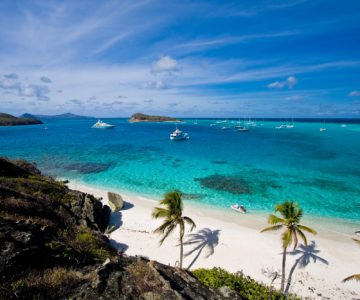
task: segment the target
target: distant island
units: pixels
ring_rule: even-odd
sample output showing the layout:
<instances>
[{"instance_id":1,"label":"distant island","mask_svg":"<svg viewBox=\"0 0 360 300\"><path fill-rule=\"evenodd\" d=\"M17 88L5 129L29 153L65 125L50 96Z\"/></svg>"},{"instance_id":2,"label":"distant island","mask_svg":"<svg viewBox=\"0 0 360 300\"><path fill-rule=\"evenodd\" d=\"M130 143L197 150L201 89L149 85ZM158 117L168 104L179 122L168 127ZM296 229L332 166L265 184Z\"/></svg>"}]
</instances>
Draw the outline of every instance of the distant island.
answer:
<instances>
[{"instance_id":1,"label":"distant island","mask_svg":"<svg viewBox=\"0 0 360 300\"><path fill-rule=\"evenodd\" d=\"M95 117L87 116L83 116L77 115L70 113L66 113L58 115L34 115L27 113L24 114L19 117L24 118L28 118L47 119L86 119L93 118Z\"/></svg>"},{"instance_id":2,"label":"distant island","mask_svg":"<svg viewBox=\"0 0 360 300\"><path fill-rule=\"evenodd\" d=\"M140 113L135 113L137 114L133 114L130 119L129 122L182 122L182 120L169 117L165 116L153 116Z\"/></svg>"},{"instance_id":3,"label":"distant island","mask_svg":"<svg viewBox=\"0 0 360 300\"><path fill-rule=\"evenodd\" d=\"M33 117L16 117L9 114L4 113L0 113L0 126L11 126L22 125L26 125L43 124L43 122Z\"/></svg>"}]
</instances>

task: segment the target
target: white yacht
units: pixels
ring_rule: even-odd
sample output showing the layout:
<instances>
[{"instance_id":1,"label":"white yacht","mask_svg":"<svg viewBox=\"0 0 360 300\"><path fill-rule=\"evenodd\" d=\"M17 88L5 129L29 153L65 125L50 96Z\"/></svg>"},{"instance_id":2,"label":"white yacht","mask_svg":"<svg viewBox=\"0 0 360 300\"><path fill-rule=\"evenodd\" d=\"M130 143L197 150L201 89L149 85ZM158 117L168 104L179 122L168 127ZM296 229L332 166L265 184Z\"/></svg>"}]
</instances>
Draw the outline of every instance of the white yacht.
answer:
<instances>
[{"instance_id":1,"label":"white yacht","mask_svg":"<svg viewBox=\"0 0 360 300\"><path fill-rule=\"evenodd\" d=\"M104 122L100 120L98 120L92 127L92 128L101 129L111 129L115 127L115 126Z\"/></svg>"},{"instance_id":2,"label":"white yacht","mask_svg":"<svg viewBox=\"0 0 360 300\"><path fill-rule=\"evenodd\" d=\"M170 134L170 139L173 140L185 140L189 139L189 137L187 133L184 133L177 128L176 129L173 133Z\"/></svg>"}]
</instances>

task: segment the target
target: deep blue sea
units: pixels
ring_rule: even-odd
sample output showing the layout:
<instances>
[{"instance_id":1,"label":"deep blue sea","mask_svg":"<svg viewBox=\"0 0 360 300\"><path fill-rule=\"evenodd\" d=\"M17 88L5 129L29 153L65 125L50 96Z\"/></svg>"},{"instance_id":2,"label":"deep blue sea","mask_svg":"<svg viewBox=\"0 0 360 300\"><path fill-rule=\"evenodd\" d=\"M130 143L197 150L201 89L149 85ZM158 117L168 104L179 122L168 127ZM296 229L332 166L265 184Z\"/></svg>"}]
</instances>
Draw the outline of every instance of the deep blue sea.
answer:
<instances>
[{"instance_id":1,"label":"deep blue sea","mask_svg":"<svg viewBox=\"0 0 360 300\"><path fill-rule=\"evenodd\" d=\"M243 204L251 211L273 211L274 204L289 199L297 201L307 215L311 215L344 219L352 223L360 224L360 123L343 121L335 123L327 122L301 122L295 119L295 128L275 129L282 123L278 121L258 121L256 126L250 126L248 132L237 132L233 127L239 120L231 120L211 127L215 120L191 120L177 126L189 134L190 139L186 141L171 141L168 136L176 128L174 123L128 123L127 119L104 119L104 121L116 125L114 130L91 129L94 119L81 120L49 120L43 125L0 127L0 155L12 158L21 158L35 162L44 173L58 177L72 179L92 186L139 194L143 196L158 199L167 191L175 189L183 191L185 201L217 207L227 208L235 202ZM230 126L229 130L222 130L221 126ZM320 127L326 127L326 131L320 131Z\"/></svg>"}]
</instances>

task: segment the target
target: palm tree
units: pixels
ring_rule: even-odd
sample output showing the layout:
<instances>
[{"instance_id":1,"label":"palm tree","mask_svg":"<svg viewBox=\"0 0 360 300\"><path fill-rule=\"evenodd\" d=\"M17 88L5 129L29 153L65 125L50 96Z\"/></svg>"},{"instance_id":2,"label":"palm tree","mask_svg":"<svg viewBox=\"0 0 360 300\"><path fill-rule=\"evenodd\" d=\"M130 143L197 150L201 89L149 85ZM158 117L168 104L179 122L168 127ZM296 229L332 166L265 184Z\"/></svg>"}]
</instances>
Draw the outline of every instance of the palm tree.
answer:
<instances>
[{"instance_id":1,"label":"palm tree","mask_svg":"<svg viewBox=\"0 0 360 300\"><path fill-rule=\"evenodd\" d=\"M185 223L191 225L190 231L192 231L196 226L193 220L186 216L182 216L183 209L182 198L181 200L182 193L178 191L171 191L164 195L164 199L160 200L160 205L164 205L166 207L164 208L155 207L152 216L157 219L160 218L164 219L163 224L158 227L154 232L161 233L163 236L160 241L160 246L164 241L175 228L179 225L180 229L179 241L180 243L180 263L179 265L182 269L183 252L183 238L185 231Z\"/></svg>"},{"instance_id":2,"label":"palm tree","mask_svg":"<svg viewBox=\"0 0 360 300\"><path fill-rule=\"evenodd\" d=\"M308 227L299 224L301 219L303 215L302 209L299 209L298 204L291 201L285 201L284 203L275 205L275 212L279 212L283 218L277 216L272 214L268 218L268 223L274 226L269 227L262 230L261 232L278 230L284 228L286 228L282 235L283 252L282 265L281 291L284 291L285 278L285 274L286 254L287 247L294 243L294 251L298 244L298 235L304 242L305 246L307 246L307 240L303 230L316 235L316 231Z\"/></svg>"},{"instance_id":3,"label":"palm tree","mask_svg":"<svg viewBox=\"0 0 360 300\"><path fill-rule=\"evenodd\" d=\"M343 282L346 282L350 280L355 280L360 281L360 274L355 274L353 275L352 275L344 279ZM360 240L354 239L353 240L360 245Z\"/></svg>"}]
</instances>

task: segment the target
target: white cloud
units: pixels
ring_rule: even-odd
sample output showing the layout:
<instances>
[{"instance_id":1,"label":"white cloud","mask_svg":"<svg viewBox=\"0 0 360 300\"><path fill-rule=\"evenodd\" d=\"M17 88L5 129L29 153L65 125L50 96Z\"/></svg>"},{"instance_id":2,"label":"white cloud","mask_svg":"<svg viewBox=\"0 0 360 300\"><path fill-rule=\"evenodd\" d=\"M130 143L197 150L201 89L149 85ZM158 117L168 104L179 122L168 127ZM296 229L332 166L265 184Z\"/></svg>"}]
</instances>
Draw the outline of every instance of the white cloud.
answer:
<instances>
[{"instance_id":1,"label":"white cloud","mask_svg":"<svg viewBox=\"0 0 360 300\"><path fill-rule=\"evenodd\" d=\"M298 82L296 78L292 76L289 76L286 80L281 82L277 81L274 82L267 85L268 88L284 88L286 86L290 89L292 89L297 83Z\"/></svg>"},{"instance_id":2,"label":"white cloud","mask_svg":"<svg viewBox=\"0 0 360 300\"><path fill-rule=\"evenodd\" d=\"M13 79L6 79L0 80L0 88L7 90L13 90L17 92L18 96L25 97L35 97L38 99L36 100L44 101L48 101L51 99L47 96L50 92L50 91L48 87L34 84L23 84L19 81L13 80L19 76L3 76L9 78L15 78ZM13 74L8 74L11 75Z\"/></svg>"},{"instance_id":3,"label":"white cloud","mask_svg":"<svg viewBox=\"0 0 360 300\"><path fill-rule=\"evenodd\" d=\"M292 76L288 77L286 80L286 84L290 89L294 87L297 83L298 82L296 78Z\"/></svg>"},{"instance_id":4,"label":"white cloud","mask_svg":"<svg viewBox=\"0 0 360 300\"><path fill-rule=\"evenodd\" d=\"M350 98L351 97L356 97L360 96L360 92L356 90L355 90L349 93Z\"/></svg>"},{"instance_id":5,"label":"white cloud","mask_svg":"<svg viewBox=\"0 0 360 300\"><path fill-rule=\"evenodd\" d=\"M268 84L268 87L271 88L283 88L285 86L285 82L281 82L278 81Z\"/></svg>"},{"instance_id":6,"label":"white cloud","mask_svg":"<svg viewBox=\"0 0 360 300\"><path fill-rule=\"evenodd\" d=\"M157 89L164 89L168 88L167 84L162 80L157 80L157 81L152 83L152 86Z\"/></svg>"},{"instance_id":7,"label":"white cloud","mask_svg":"<svg viewBox=\"0 0 360 300\"><path fill-rule=\"evenodd\" d=\"M295 96L290 96L285 98L285 100L289 101L300 102L304 99L302 97L298 95L293 95Z\"/></svg>"},{"instance_id":8,"label":"white cloud","mask_svg":"<svg viewBox=\"0 0 360 300\"><path fill-rule=\"evenodd\" d=\"M177 71L179 66L177 61L169 56L164 56L157 61L152 64L152 71L155 73L170 72Z\"/></svg>"},{"instance_id":9,"label":"white cloud","mask_svg":"<svg viewBox=\"0 0 360 300\"><path fill-rule=\"evenodd\" d=\"M20 96L31 97L35 97L38 99L36 100L45 101L49 101L50 99L47 95L51 92L47 86L43 86L32 84L28 85L25 85L20 88L19 93Z\"/></svg>"}]
</instances>

